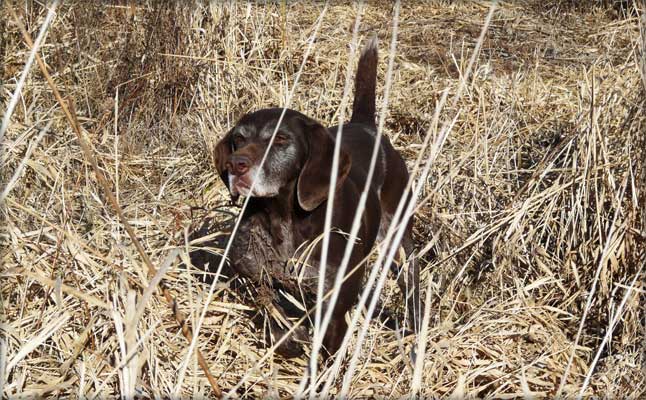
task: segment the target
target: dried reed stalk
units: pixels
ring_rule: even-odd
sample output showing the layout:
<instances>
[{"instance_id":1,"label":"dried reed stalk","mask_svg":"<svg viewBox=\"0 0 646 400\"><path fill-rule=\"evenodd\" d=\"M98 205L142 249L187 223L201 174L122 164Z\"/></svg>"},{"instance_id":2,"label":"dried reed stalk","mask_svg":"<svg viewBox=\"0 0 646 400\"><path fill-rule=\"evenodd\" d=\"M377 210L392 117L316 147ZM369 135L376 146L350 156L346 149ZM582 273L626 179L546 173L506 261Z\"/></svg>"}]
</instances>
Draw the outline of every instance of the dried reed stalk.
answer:
<instances>
[{"instance_id":1,"label":"dried reed stalk","mask_svg":"<svg viewBox=\"0 0 646 400\"><path fill-rule=\"evenodd\" d=\"M339 357L332 366L319 364L316 382L299 391L305 396L339 396L346 375L349 397L396 397L553 398L573 354L562 396L642 398L646 392L643 349L645 288L642 269L645 247L644 62L641 1L636 14L617 14L610 5L533 1L500 2L473 68L467 73L490 4L474 2L401 2L396 52L386 49L393 30L393 4L366 2L361 18L360 43L376 32L381 44L377 94L389 107L380 111L380 125L411 168L428 171L415 208L415 237L427 301L424 357L418 346L418 369L409 364L412 337L402 337L391 322L404 314L398 288L387 275L374 277L384 285L361 345L356 334L349 336L348 353L360 352L351 378ZM26 76L3 140L0 169L6 193L0 212L7 222L0 229L1 294L4 323L0 329L0 372L5 396L132 396L207 396L213 393L191 349L198 347L230 397L283 397L298 394L308 358L285 360L263 345L267 331L250 322L274 317L271 311L263 311L246 283L232 277L209 288L238 208L229 208L225 189L213 172L210 148L240 115L254 109L286 104L330 126L338 122L347 72L356 6L331 1L323 18L323 3L190 3L91 4L73 0L62 3L38 51L64 99L73 99L82 133L95 135L89 145L122 210L151 259L167 259L178 251L185 266L164 275L162 262L156 267L192 326L194 339L189 347L168 317L164 298L145 299L155 286L136 252L120 243L129 238L94 176L75 135L56 114L59 107L43 74L32 70ZM12 23L3 25L3 105L9 107L31 52ZM25 26L34 37L43 26L48 10L39 3L20 3ZM367 315L361 308L351 316L362 331ZM386 59L393 59L392 90L388 89ZM212 220L210 230L195 232L205 216ZM210 268L193 257L203 252ZM372 266L378 258L376 251L365 262ZM135 306L133 292L146 297ZM586 307L598 271L596 290ZM303 57L313 35L310 57ZM50 133L36 140L50 122ZM283 322L297 327L304 319Z\"/></svg>"},{"instance_id":2,"label":"dried reed stalk","mask_svg":"<svg viewBox=\"0 0 646 400\"><path fill-rule=\"evenodd\" d=\"M98 182L102 188L109 203L118 217L140 256L147 267L148 278L158 282L163 297L170 307L182 333L189 343L193 341L193 334L184 314L177 306L175 299L161 279L154 279L158 272L139 240L134 230L126 218L113 193L109 183L99 168L95 157L83 134L75 112L72 100L67 102L63 99L46 66L39 55L35 53L36 60L55 97L77 137L86 159L91 165ZM195 349L198 362L209 382L215 395L219 398L222 393L217 381L210 372L208 364L199 349ZM27 45L32 49L34 45L29 34L25 29L21 21L11 6L9 9L13 17L15 23L19 28ZM135 346L131 351L137 348Z\"/></svg>"}]
</instances>

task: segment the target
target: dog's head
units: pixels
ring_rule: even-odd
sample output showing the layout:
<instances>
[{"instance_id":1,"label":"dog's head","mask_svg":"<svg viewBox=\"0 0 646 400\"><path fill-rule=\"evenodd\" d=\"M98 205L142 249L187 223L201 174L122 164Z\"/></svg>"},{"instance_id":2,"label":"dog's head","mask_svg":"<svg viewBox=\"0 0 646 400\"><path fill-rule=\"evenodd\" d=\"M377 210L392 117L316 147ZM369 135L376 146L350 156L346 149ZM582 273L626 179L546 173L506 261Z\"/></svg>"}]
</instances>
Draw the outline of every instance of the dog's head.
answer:
<instances>
[{"instance_id":1,"label":"dog's head","mask_svg":"<svg viewBox=\"0 0 646 400\"><path fill-rule=\"evenodd\" d=\"M277 130L276 129L283 109L276 108L257 111L246 115L235 125L216 146L215 157L217 171L233 197L241 195L256 197L276 197L283 188L287 188L296 182L297 196L299 204L304 210L310 211L316 208L326 200L329 189L335 141L327 129L312 119L292 110L287 110ZM342 184L350 171L351 161L350 155L341 149L337 179L337 187ZM275 137L264 164L260 164L275 130ZM254 179L256 180L252 193L250 190Z\"/></svg>"}]
</instances>

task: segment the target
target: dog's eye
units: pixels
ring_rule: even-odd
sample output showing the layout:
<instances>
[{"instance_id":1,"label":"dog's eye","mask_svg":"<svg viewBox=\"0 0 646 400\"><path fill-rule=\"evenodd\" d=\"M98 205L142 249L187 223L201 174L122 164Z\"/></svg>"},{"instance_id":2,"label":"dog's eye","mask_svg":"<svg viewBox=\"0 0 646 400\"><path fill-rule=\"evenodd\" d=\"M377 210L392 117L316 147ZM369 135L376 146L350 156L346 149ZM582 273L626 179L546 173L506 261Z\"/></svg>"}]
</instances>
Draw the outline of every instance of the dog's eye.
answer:
<instances>
[{"instance_id":1,"label":"dog's eye","mask_svg":"<svg viewBox=\"0 0 646 400\"><path fill-rule=\"evenodd\" d=\"M233 139L233 143L235 148L239 148L245 145L246 140L244 136L237 134L239 135L235 135Z\"/></svg>"},{"instance_id":2,"label":"dog's eye","mask_svg":"<svg viewBox=\"0 0 646 400\"><path fill-rule=\"evenodd\" d=\"M283 133L279 132L275 135L274 143L280 145L287 144L289 141L289 136Z\"/></svg>"}]
</instances>

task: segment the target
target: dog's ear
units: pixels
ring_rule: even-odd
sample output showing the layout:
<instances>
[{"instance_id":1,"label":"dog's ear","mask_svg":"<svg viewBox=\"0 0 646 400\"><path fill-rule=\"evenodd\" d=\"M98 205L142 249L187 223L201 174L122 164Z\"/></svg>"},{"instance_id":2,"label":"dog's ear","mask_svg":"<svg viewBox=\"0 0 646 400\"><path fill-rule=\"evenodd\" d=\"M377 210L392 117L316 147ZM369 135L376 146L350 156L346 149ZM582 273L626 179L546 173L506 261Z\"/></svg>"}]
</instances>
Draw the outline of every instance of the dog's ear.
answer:
<instances>
[{"instance_id":1,"label":"dog's ear","mask_svg":"<svg viewBox=\"0 0 646 400\"><path fill-rule=\"evenodd\" d=\"M227 160L232 151L231 134L230 130L218 143L215 147L214 154L214 158L216 169L220 177L228 189L230 190L229 186L229 182L228 173L226 166Z\"/></svg>"},{"instance_id":2,"label":"dog's ear","mask_svg":"<svg viewBox=\"0 0 646 400\"><path fill-rule=\"evenodd\" d=\"M305 136L308 143L308 157L300 173L297 185L297 195L299 204L305 211L312 211L327 199L330 185L335 142L329 132L321 125L313 121L303 121L303 127ZM351 165L351 156L341 148L339 156L339 162L336 186L338 189L346 178L349 173Z\"/></svg>"}]
</instances>

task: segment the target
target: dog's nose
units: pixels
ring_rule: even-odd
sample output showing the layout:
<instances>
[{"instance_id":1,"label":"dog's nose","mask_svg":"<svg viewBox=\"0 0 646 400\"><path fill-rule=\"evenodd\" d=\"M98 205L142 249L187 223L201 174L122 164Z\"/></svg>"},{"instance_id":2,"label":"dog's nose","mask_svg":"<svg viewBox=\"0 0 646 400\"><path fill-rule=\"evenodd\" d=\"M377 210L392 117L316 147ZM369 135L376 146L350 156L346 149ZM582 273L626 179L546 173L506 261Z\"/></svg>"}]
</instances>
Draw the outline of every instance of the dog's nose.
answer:
<instances>
[{"instance_id":1,"label":"dog's nose","mask_svg":"<svg viewBox=\"0 0 646 400\"><path fill-rule=\"evenodd\" d=\"M232 155L229 159L226 166L229 171L234 175L242 175L246 173L249 169L251 164L251 160L247 157L242 155Z\"/></svg>"}]
</instances>

